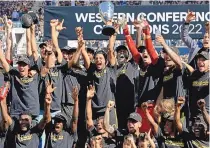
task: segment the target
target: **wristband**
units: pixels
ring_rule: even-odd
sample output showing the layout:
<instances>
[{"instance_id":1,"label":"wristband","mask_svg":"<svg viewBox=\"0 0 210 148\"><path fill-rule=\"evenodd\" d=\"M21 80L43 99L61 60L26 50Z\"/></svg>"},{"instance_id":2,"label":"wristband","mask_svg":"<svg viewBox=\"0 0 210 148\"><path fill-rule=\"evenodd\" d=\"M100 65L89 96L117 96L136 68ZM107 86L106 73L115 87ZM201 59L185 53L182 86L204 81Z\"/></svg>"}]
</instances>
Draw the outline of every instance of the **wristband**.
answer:
<instances>
[{"instance_id":1,"label":"wristband","mask_svg":"<svg viewBox=\"0 0 210 148\"><path fill-rule=\"evenodd\" d=\"M186 22L183 24L188 25L190 24Z\"/></svg>"}]
</instances>

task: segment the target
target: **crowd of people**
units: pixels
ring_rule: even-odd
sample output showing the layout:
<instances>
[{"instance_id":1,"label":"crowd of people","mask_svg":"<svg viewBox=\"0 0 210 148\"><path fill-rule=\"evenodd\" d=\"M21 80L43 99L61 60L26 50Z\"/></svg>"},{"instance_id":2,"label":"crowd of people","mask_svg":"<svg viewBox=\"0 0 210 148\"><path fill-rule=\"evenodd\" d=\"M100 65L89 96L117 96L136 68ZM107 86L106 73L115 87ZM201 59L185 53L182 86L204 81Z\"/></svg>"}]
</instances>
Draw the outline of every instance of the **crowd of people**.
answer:
<instances>
[{"instance_id":1,"label":"crowd of people","mask_svg":"<svg viewBox=\"0 0 210 148\"><path fill-rule=\"evenodd\" d=\"M66 47L59 47L58 42L59 33L67 28L63 26L64 19L61 23L56 19L50 20L51 40L41 43L37 48L36 35L37 23L26 28L26 55L18 56L17 67L14 67L12 58L13 56L12 21L4 16L6 36L6 51L0 50L0 60L1 66L0 87L0 148L7 148L59 148L70 148L74 147L83 148L116 148L159 148L173 147L180 148L194 148L209 147L209 126L210 122L209 107L209 49L210 45L209 32L209 21L205 25L205 33L203 37L203 46L199 47L195 41L189 35L189 23L195 19L195 12L189 11L183 24L180 34L181 39L189 49L189 56L187 62L181 60L179 49L175 46L168 46L162 35L156 35L156 41L163 47L159 55L155 49L152 41L148 22L143 19L133 22L136 30L136 42L132 39L125 17L115 23L107 22L115 28L115 33L110 36L106 49L102 50L96 50L86 46L82 27L75 28L78 44L77 48ZM117 36L120 28L123 29L126 45L120 43L115 47ZM0 47L4 44L1 40Z\"/></svg>"}]
</instances>

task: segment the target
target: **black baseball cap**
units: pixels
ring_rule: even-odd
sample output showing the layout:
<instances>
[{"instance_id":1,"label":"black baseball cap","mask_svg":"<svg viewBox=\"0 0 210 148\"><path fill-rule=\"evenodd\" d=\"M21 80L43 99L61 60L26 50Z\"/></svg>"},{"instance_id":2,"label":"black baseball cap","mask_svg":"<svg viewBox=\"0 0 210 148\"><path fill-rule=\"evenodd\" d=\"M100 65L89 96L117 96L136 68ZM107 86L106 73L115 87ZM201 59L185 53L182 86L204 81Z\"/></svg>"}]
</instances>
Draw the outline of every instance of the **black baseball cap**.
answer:
<instances>
[{"instance_id":1,"label":"black baseball cap","mask_svg":"<svg viewBox=\"0 0 210 148\"><path fill-rule=\"evenodd\" d=\"M126 46L124 45L118 45L120 46L116 47L115 51L116 50L117 53L119 50L128 50Z\"/></svg>"},{"instance_id":2,"label":"black baseball cap","mask_svg":"<svg viewBox=\"0 0 210 148\"><path fill-rule=\"evenodd\" d=\"M138 122L141 122L142 120L142 118L138 113L134 112L132 113L131 113L127 119L129 120L130 119L134 120Z\"/></svg>"},{"instance_id":3,"label":"black baseball cap","mask_svg":"<svg viewBox=\"0 0 210 148\"><path fill-rule=\"evenodd\" d=\"M176 53L178 56L179 54L179 49L175 46L171 46L170 49ZM165 49L163 47L162 51L165 53L166 53Z\"/></svg>"},{"instance_id":4,"label":"black baseball cap","mask_svg":"<svg viewBox=\"0 0 210 148\"><path fill-rule=\"evenodd\" d=\"M30 62L29 58L25 56L20 56L22 57L19 57L17 64L21 63L22 62L30 66Z\"/></svg>"},{"instance_id":5,"label":"black baseball cap","mask_svg":"<svg viewBox=\"0 0 210 148\"><path fill-rule=\"evenodd\" d=\"M58 113L52 118L55 120L60 120L66 123L67 122L67 118L64 114L60 113Z\"/></svg>"},{"instance_id":6,"label":"black baseball cap","mask_svg":"<svg viewBox=\"0 0 210 148\"><path fill-rule=\"evenodd\" d=\"M61 48L61 51L69 51L71 48L72 47L66 46L65 46Z\"/></svg>"},{"instance_id":7,"label":"black baseball cap","mask_svg":"<svg viewBox=\"0 0 210 148\"><path fill-rule=\"evenodd\" d=\"M146 47L144 46L140 46L137 48L139 53L143 53L146 49Z\"/></svg>"},{"instance_id":8,"label":"black baseball cap","mask_svg":"<svg viewBox=\"0 0 210 148\"><path fill-rule=\"evenodd\" d=\"M72 47L69 49L69 53L71 53L76 52L77 48L76 47Z\"/></svg>"},{"instance_id":9,"label":"black baseball cap","mask_svg":"<svg viewBox=\"0 0 210 148\"><path fill-rule=\"evenodd\" d=\"M39 43L39 48L44 48L42 47L46 46L48 45L46 43L41 43L40 45Z\"/></svg>"},{"instance_id":10,"label":"black baseball cap","mask_svg":"<svg viewBox=\"0 0 210 148\"><path fill-rule=\"evenodd\" d=\"M95 50L93 48L87 47L86 50L87 48L87 52L89 52L93 54L95 53Z\"/></svg>"},{"instance_id":11,"label":"black baseball cap","mask_svg":"<svg viewBox=\"0 0 210 148\"><path fill-rule=\"evenodd\" d=\"M209 52L205 51L200 52L202 53L197 54L197 57L203 57L207 60L209 60Z\"/></svg>"}]
</instances>

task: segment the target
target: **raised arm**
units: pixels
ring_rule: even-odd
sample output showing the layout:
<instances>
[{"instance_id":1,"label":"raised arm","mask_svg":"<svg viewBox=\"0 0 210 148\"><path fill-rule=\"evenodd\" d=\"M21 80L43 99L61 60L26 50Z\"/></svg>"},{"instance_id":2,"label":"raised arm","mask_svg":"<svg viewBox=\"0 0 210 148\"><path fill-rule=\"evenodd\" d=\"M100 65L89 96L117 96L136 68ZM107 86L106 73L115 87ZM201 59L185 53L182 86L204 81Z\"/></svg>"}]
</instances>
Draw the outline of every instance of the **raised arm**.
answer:
<instances>
[{"instance_id":1,"label":"raised arm","mask_svg":"<svg viewBox=\"0 0 210 148\"><path fill-rule=\"evenodd\" d=\"M145 27L143 28L143 32L145 35L145 45L148 53L151 59L153 65L155 65L157 62L159 57L156 51L152 42L152 37L151 39L149 24L148 25L147 21L143 21L145 22L141 22L143 23Z\"/></svg>"},{"instance_id":2,"label":"raised arm","mask_svg":"<svg viewBox=\"0 0 210 148\"><path fill-rule=\"evenodd\" d=\"M69 67L73 66L71 65L76 65L78 62L79 58L81 54L81 52L84 59L85 67L87 70L90 66L90 60L85 49L85 41L83 39L83 29L80 27L76 27L75 31L76 31L78 42L78 46L77 50L72 59L72 60L69 61Z\"/></svg>"},{"instance_id":3,"label":"raised arm","mask_svg":"<svg viewBox=\"0 0 210 148\"><path fill-rule=\"evenodd\" d=\"M204 99L201 99L197 101L197 104L201 111L205 122L206 122L207 125L210 125L210 117L207 111L205 105L206 107L206 103Z\"/></svg>"},{"instance_id":4,"label":"raised arm","mask_svg":"<svg viewBox=\"0 0 210 148\"><path fill-rule=\"evenodd\" d=\"M197 44L197 42L193 41L193 40L189 35L189 23L193 20L195 20L195 13L191 11L188 10L188 13L184 23L182 26L180 34L180 36L183 42L184 42L191 52L192 52L198 48L199 48Z\"/></svg>"},{"instance_id":5,"label":"raised arm","mask_svg":"<svg viewBox=\"0 0 210 148\"><path fill-rule=\"evenodd\" d=\"M121 27L123 28L123 32L126 40L126 42L131 53L134 60L138 65L141 58L141 56L137 49L135 44L130 34L128 26L125 18L123 18L121 22Z\"/></svg>"},{"instance_id":6,"label":"raised arm","mask_svg":"<svg viewBox=\"0 0 210 148\"><path fill-rule=\"evenodd\" d=\"M44 129L47 123L49 123L51 120L51 116L50 111L52 100L51 94L56 88L57 87L53 87L52 82L51 84L48 80L47 84L46 89L45 99L44 110L43 120L42 118L41 121L39 123L38 128L40 129Z\"/></svg>"},{"instance_id":7,"label":"raised arm","mask_svg":"<svg viewBox=\"0 0 210 148\"><path fill-rule=\"evenodd\" d=\"M143 42L142 37L143 33L142 35L142 28L141 23L144 19L143 16L142 16L140 21L136 20L134 20L133 24L136 30L136 46L137 48L141 46L143 46Z\"/></svg>"},{"instance_id":8,"label":"raised arm","mask_svg":"<svg viewBox=\"0 0 210 148\"><path fill-rule=\"evenodd\" d=\"M181 71L182 67L182 64L180 56L177 55L166 43L163 37L161 36L163 35L159 35L156 37L156 41L160 43L163 47L165 51L174 63L176 64L177 68L179 68Z\"/></svg>"},{"instance_id":9,"label":"raised arm","mask_svg":"<svg viewBox=\"0 0 210 148\"><path fill-rule=\"evenodd\" d=\"M3 130L7 130L8 128L12 123L13 122L11 117L9 115L7 111L7 107L6 100L7 95L5 95L3 99L2 101L1 99L0 105L2 120L2 124L1 122Z\"/></svg>"},{"instance_id":10,"label":"raised arm","mask_svg":"<svg viewBox=\"0 0 210 148\"><path fill-rule=\"evenodd\" d=\"M9 61L7 62L11 63L13 59L11 58L13 57L12 52L13 43L12 34L12 21L9 19L8 21L7 16L4 16L5 23L6 27L7 36L6 37L6 44L7 48L5 52L5 58Z\"/></svg>"},{"instance_id":11,"label":"raised arm","mask_svg":"<svg viewBox=\"0 0 210 148\"><path fill-rule=\"evenodd\" d=\"M37 48L38 50L36 40L35 35L36 37L35 32L35 25L34 24L30 27L31 35L31 45L32 55L34 59L34 61L37 61L38 59L38 51Z\"/></svg>"},{"instance_id":12,"label":"raised arm","mask_svg":"<svg viewBox=\"0 0 210 148\"><path fill-rule=\"evenodd\" d=\"M115 66L116 64L116 60L114 48L115 43L117 34L119 31L119 27L120 25L116 23L114 24L115 30L115 34L113 34L113 35L109 37L108 52L107 53L109 62L111 66Z\"/></svg>"},{"instance_id":13,"label":"raised arm","mask_svg":"<svg viewBox=\"0 0 210 148\"><path fill-rule=\"evenodd\" d=\"M185 102L185 98L181 97L179 97L175 108L175 121L177 129L179 133L182 133L183 129L182 130L182 125L180 117L180 113L181 107L184 103Z\"/></svg>"},{"instance_id":14,"label":"raised arm","mask_svg":"<svg viewBox=\"0 0 210 148\"><path fill-rule=\"evenodd\" d=\"M115 104L115 102L113 101L109 101L107 105L104 117L104 128L109 134L113 134L114 132L114 126L113 128L110 124L110 117L109 116L111 108L113 108Z\"/></svg>"},{"instance_id":15,"label":"raised arm","mask_svg":"<svg viewBox=\"0 0 210 148\"><path fill-rule=\"evenodd\" d=\"M32 56L32 49L31 44L32 46L31 41L31 33L30 28L27 28L26 31L26 42L27 52L26 50L27 54L28 57Z\"/></svg>"},{"instance_id":16,"label":"raised arm","mask_svg":"<svg viewBox=\"0 0 210 148\"><path fill-rule=\"evenodd\" d=\"M87 93L86 108L86 116L87 120L86 118L87 126L87 128L90 129L94 124L92 118L92 110L91 103L93 96L94 98L95 92L95 87L91 85L88 87L87 88Z\"/></svg>"},{"instance_id":17,"label":"raised arm","mask_svg":"<svg viewBox=\"0 0 210 148\"><path fill-rule=\"evenodd\" d=\"M51 35L53 44L58 55L57 59L58 61L58 63L62 63L63 56L58 44L58 38L59 32L63 30L64 29L66 29L66 27L63 27L64 20L61 21L63 22L59 22L58 19L54 19L50 21L51 29Z\"/></svg>"},{"instance_id":18,"label":"raised arm","mask_svg":"<svg viewBox=\"0 0 210 148\"><path fill-rule=\"evenodd\" d=\"M74 89L73 87L72 97L74 101L74 106L72 118L72 128L71 128L73 133L75 133L77 130L78 117L79 113L79 105L78 107L79 102L78 95L79 95L79 91L77 87L75 87Z\"/></svg>"},{"instance_id":19,"label":"raised arm","mask_svg":"<svg viewBox=\"0 0 210 148\"><path fill-rule=\"evenodd\" d=\"M145 103L142 103L141 107L142 109L145 113L147 117L147 118L152 126L153 126L154 132L156 135L158 132L158 127L159 127L157 123L155 122L153 118L150 114L148 109L148 105L147 102L143 102Z\"/></svg>"},{"instance_id":20,"label":"raised arm","mask_svg":"<svg viewBox=\"0 0 210 148\"><path fill-rule=\"evenodd\" d=\"M181 62L184 64L191 74L196 70L191 66L185 62L183 61Z\"/></svg>"},{"instance_id":21,"label":"raised arm","mask_svg":"<svg viewBox=\"0 0 210 148\"><path fill-rule=\"evenodd\" d=\"M3 68L6 72L9 72L10 68L10 66L6 60L4 54L2 50L2 41L0 41L0 62Z\"/></svg>"}]
</instances>

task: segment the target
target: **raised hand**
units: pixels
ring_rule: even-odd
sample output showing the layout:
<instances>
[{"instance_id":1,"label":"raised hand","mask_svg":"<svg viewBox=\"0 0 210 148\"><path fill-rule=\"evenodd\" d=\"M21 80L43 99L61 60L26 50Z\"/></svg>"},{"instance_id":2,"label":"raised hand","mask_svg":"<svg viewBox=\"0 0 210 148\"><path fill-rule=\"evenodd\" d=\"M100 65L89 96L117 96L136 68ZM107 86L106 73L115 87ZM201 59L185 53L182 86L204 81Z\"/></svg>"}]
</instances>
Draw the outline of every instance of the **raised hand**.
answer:
<instances>
[{"instance_id":1,"label":"raised hand","mask_svg":"<svg viewBox=\"0 0 210 148\"><path fill-rule=\"evenodd\" d=\"M158 35L156 38L156 41L162 45L165 44L165 41L162 35Z\"/></svg>"},{"instance_id":2,"label":"raised hand","mask_svg":"<svg viewBox=\"0 0 210 148\"><path fill-rule=\"evenodd\" d=\"M123 17L120 19L118 19L118 23L120 26L120 28L121 26L124 30L127 24L127 19L125 15L124 17Z\"/></svg>"},{"instance_id":3,"label":"raised hand","mask_svg":"<svg viewBox=\"0 0 210 148\"><path fill-rule=\"evenodd\" d=\"M203 109L205 108L206 103L204 99L199 99L197 102L198 107L202 110Z\"/></svg>"},{"instance_id":4,"label":"raised hand","mask_svg":"<svg viewBox=\"0 0 210 148\"><path fill-rule=\"evenodd\" d=\"M51 28L52 27L56 27L57 32L58 31L60 31L67 28L65 27L63 27L64 19L63 19L60 23L58 19L54 19L50 21Z\"/></svg>"},{"instance_id":5,"label":"raised hand","mask_svg":"<svg viewBox=\"0 0 210 148\"><path fill-rule=\"evenodd\" d=\"M29 77L32 77L37 73L36 70L30 70L28 74Z\"/></svg>"},{"instance_id":6,"label":"raised hand","mask_svg":"<svg viewBox=\"0 0 210 148\"><path fill-rule=\"evenodd\" d=\"M92 99L94 97L95 93L95 87L91 85L88 87L87 88L87 97L88 99Z\"/></svg>"},{"instance_id":7,"label":"raised hand","mask_svg":"<svg viewBox=\"0 0 210 148\"><path fill-rule=\"evenodd\" d=\"M72 97L74 101L74 102L78 101L78 97L79 93L78 87L74 87L72 91Z\"/></svg>"},{"instance_id":8,"label":"raised hand","mask_svg":"<svg viewBox=\"0 0 210 148\"><path fill-rule=\"evenodd\" d=\"M133 24L136 30L137 28L137 30L143 28L147 25L148 25L147 21L146 20L143 15L142 15L140 19L140 20L135 19L133 23Z\"/></svg>"},{"instance_id":9,"label":"raised hand","mask_svg":"<svg viewBox=\"0 0 210 148\"><path fill-rule=\"evenodd\" d=\"M115 21L113 25L114 25L115 31L115 32L119 34L119 31L120 25L118 21L119 20Z\"/></svg>"},{"instance_id":10,"label":"raised hand","mask_svg":"<svg viewBox=\"0 0 210 148\"><path fill-rule=\"evenodd\" d=\"M143 102L141 105L142 110L145 111L146 111L148 107L148 103L147 102Z\"/></svg>"},{"instance_id":11,"label":"raised hand","mask_svg":"<svg viewBox=\"0 0 210 148\"><path fill-rule=\"evenodd\" d=\"M83 28L81 27L76 27L75 30L76 33L78 38L83 38Z\"/></svg>"},{"instance_id":12,"label":"raised hand","mask_svg":"<svg viewBox=\"0 0 210 148\"><path fill-rule=\"evenodd\" d=\"M107 106L107 108L112 109L110 108L114 107L115 103L114 101L109 100Z\"/></svg>"},{"instance_id":13,"label":"raised hand","mask_svg":"<svg viewBox=\"0 0 210 148\"><path fill-rule=\"evenodd\" d=\"M180 106L184 104L185 102L185 98L183 97L178 97L177 106Z\"/></svg>"},{"instance_id":14,"label":"raised hand","mask_svg":"<svg viewBox=\"0 0 210 148\"><path fill-rule=\"evenodd\" d=\"M191 12L188 8L188 12L185 22L188 23L189 23L193 20L195 20L195 14L192 10Z\"/></svg>"},{"instance_id":15,"label":"raised hand","mask_svg":"<svg viewBox=\"0 0 210 148\"><path fill-rule=\"evenodd\" d=\"M150 134L151 136L150 132L151 134L151 129L148 129L150 130L146 133L146 137L147 137L149 141L151 138Z\"/></svg>"},{"instance_id":16,"label":"raised hand","mask_svg":"<svg viewBox=\"0 0 210 148\"><path fill-rule=\"evenodd\" d=\"M52 81L51 84L48 80L46 87L46 94L50 94L57 88L53 86Z\"/></svg>"},{"instance_id":17,"label":"raised hand","mask_svg":"<svg viewBox=\"0 0 210 148\"><path fill-rule=\"evenodd\" d=\"M9 20L5 14L3 17L3 19L4 23L7 29L12 29L12 25L13 25L12 21L10 19Z\"/></svg>"}]
</instances>

